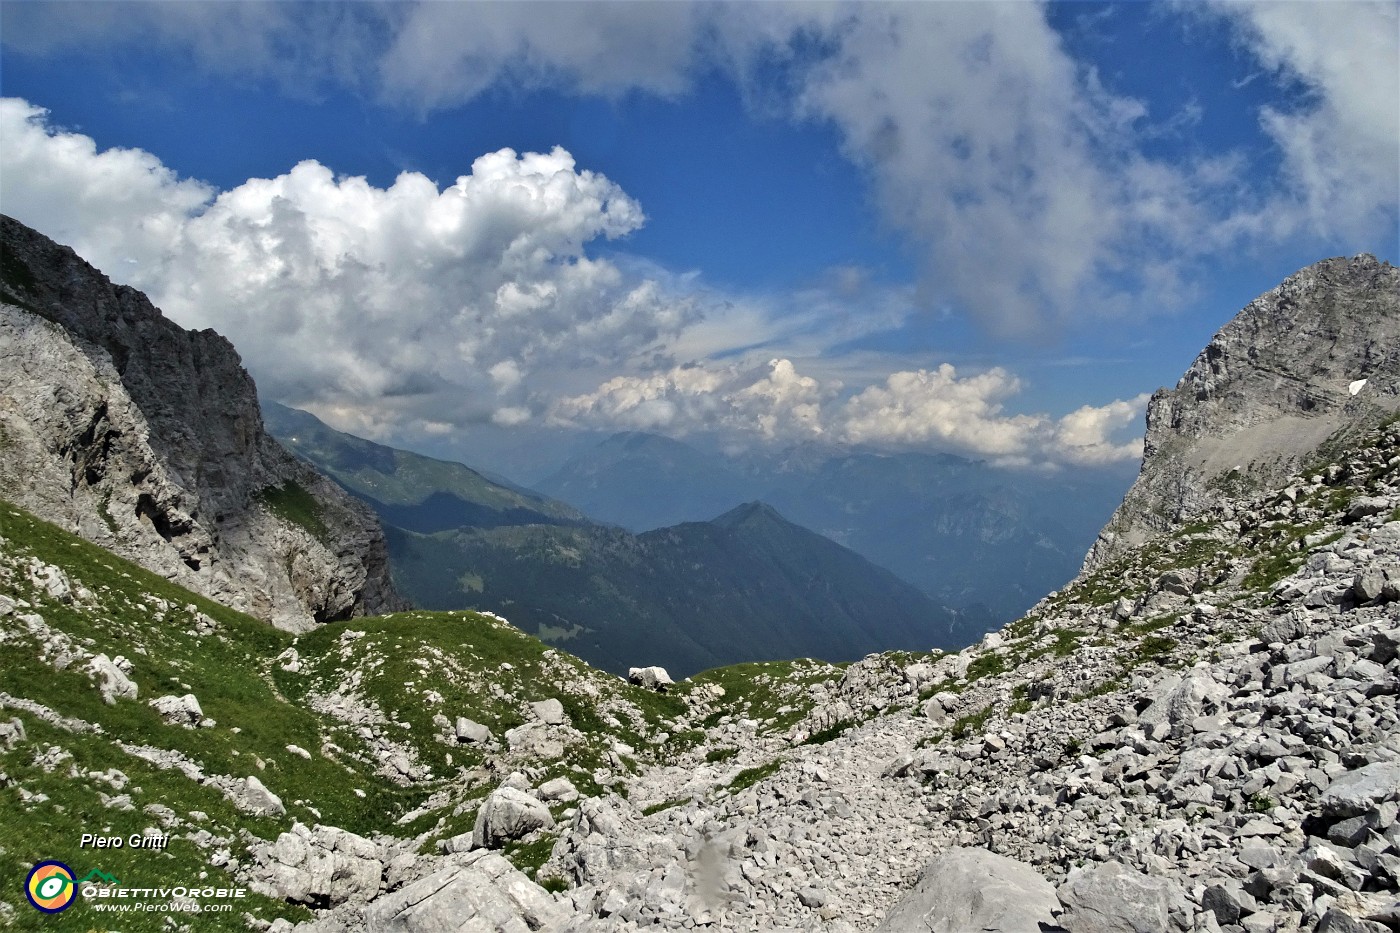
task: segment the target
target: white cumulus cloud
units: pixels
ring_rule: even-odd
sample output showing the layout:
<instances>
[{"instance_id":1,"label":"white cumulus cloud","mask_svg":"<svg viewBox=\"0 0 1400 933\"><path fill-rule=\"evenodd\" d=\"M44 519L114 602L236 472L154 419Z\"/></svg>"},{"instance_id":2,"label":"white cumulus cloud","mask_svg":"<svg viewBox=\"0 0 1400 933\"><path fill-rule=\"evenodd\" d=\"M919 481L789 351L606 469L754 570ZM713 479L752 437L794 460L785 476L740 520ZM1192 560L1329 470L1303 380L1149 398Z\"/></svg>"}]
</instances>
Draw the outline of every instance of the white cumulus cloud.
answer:
<instances>
[{"instance_id":1,"label":"white cumulus cloud","mask_svg":"<svg viewBox=\"0 0 1400 933\"><path fill-rule=\"evenodd\" d=\"M671 340L698 314L693 302L650 281L625 275L613 262L588 256L585 246L594 239L622 237L645 222L640 206L604 176L578 168L567 151L517 154L509 148L479 157L469 172L444 190L419 173L404 173L386 189L307 160L274 179L254 179L216 196L206 185L179 179L148 152L97 149L89 138L48 127L43 110L11 98L0 104L0 196L8 212L68 244L108 274L144 289L162 309L187 327L214 327L235 343L266 392L328 412L356 406L459 424L489 419L508 426L529 419L534 408L527 387L530 373L605 363L616 367Z\"/></svg>"},{"instance_id":2,"label":"white cumulus cloud","mask_svg":"<svg viewBox=\"0 0 1400 933\"><path fill-rule=\"evenodd\" d=\"M603 383L595 391L557 400L551 410L551 420L557 424L615 430L619 429L661 431L681 435L698 431L711 431L784 441L818 439L823 435L822 404L840 388L839 383L823 386L816 379L799 374L790 360L776 359L760 365L685 365L664 372L637 376L618 376Z\"/></svg>"},{"instance_id":3,"label":"white cumulus cloud","mask_svg":"<svg viewBox=\"0 0 1400 933\"><path fill-rule=\"evenodd\" d=\"M1010 417L1002 416L1002 402L1020 391L1020 381L1000 367L974 376L959 378L954 366L945 363L936 369L892 373L882 385L872 385L850 399L841 413L841 432L850 442L916 446L935 442L960 450L1001 457L1018 457L1027 453L1029 437L1039 420L1025 415Z\"/></svg>"},{"instance_id":4,"label":"white cumulus cloud","mask_svg":"<svg viewBox=\"0 0 1400 933\"><path fill-rule=\"evenodd\" d=\"M696 431L782 442L816 441L890 449L938 449L1016 466L1102 465L1132 461L1142 456L1142 437L1119 437L1139 422L1148 396L1081 408L1058 419L1045 414L1009 414L1004 405L1024 388L1019 378L1000 368L962 376L948 363L931 370L899 371L842 399L841 384L802 374L790 359L774 359L762 365L686 366L651 375L614 377L591 392L558 400L550 411L554 423L610 430L650 430L682 435Z\"/></svg>"},{"instance_id":5,"label":"white cumulus cloud","mask_svg":"<svg viewBox=\"0 0 1400 933\"><path fill-rule=\"evenodd\" d=\"M667 97L685 93L701 75L728 74L751 106L767 115L822 122L836 129L847 157L867 170L880 213L904 235L922 267L920 301L926 309L953 303L998 332L1033 333L1071 321L1172 305L1190 294L1194 263L1221 251L1265 245L1301 235L1373 248L1377 234L1393 240L1400 169L1400 34L1394 2L1178 4L1181 17L1228 23L1257 65L1304 88L1277 87L1257 118L1281 159L1275 173L1264 159L1200 139L1199 155L1157 158L1152 142L1201 118L1202 102L1168 115L1112 88L1054 29L1044 3L777 3L749 4L604 2L335 4L10 4L5 43L28 53L140 43L188 55L209 72L276 81L289 92L338 85L422 113L453 107L499 87L548 87L616 98L635 91Z\"/></svg>"}]
</instances>

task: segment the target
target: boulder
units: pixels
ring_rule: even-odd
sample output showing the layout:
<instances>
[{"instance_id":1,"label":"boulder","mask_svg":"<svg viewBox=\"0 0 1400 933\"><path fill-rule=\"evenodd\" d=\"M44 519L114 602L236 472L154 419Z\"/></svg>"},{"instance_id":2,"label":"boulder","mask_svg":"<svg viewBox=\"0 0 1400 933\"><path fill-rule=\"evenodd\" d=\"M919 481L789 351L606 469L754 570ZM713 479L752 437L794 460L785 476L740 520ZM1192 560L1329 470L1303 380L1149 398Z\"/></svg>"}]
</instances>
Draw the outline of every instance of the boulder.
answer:
<instances>
[{"instance_id":1,"label":"boulder","mask_svg":"<svg viewBox=\"0 0 1400 933\"><path fill-rule=\"evenodd\" d=\"M1164 723L1174 726L1191 723L1196 718L1219 707L1228 695L1227 689L1213 679L1208 669L1197 668L1179 680L1173 675L1160 682L1151 694L1151 704L1139 715L1139 724L1149 727Z\"/></svg>"},{"instance_id":2,"label":"boulder","mask_svg":"<svg viewBox=\"0 0 1400 933\"><path fill-rule=\"evenodd\" d=\"M545 782L539 786L538 791L540 798L547 801L572 802L578 799L580 795L574 784L566 778L558 777Z\"/></svg>"},{"instance_id":3,"label":"boulder","mask_svg":"<svg viewBox=\"0 0 1400 933\"><path fill-rule=\"evenodd\" d=\"M1390 507L1390 502L1383 496L1363 496L1351 502L1346 513L1346 520L1352 522L1358 521L1363 518L1387 511Z\"/></svg>"},{"instance_id":4,"label":"boulder","mask_svg":"<svg viewBox=\"0 0 1400 933\"><path fill-rule=\"evenodd\" d=\"M98 654L89 661L88 670L101 681L98 688L104 702L108 705L115 705L117 698L136 699L138 695L138 687L119 666L124 659L119 657L116 661L110 660L106 654Z\"/></svg>"},{"instance_id":5,"label":"boulder","mask_svg":"<svg viewBox=\"0 0 1400 933\"><path fill-rule=\"evenodd\" d=\"M149 705L155 708L165 722L190 728L195 728L205 716L197 699L192 693L181 696L167 695L150 701Z\"/></svg>"},{"instance_id":6,"label":"boulder","mask_svg":"<svg viewBox=\"0 0 1400 933\"><path fill-rule=\"evenodd\" d=\"M916 888L894 904L876 929L877 933L963 933L968 930L983 933L1040 933L1044 927L1053 928L1060 905L1053 886L1028 865L981 848L953 848L928 863Z\"/></svg>"},{"instance_id":7,"label":"boulder","mask_svg":"<svg viewBox=\"0 0 1400 933\"><path fill-rule=\"evenodd\" d=\"M1400 762L1376 762L1338 776L1327 788L1321 799L1321 807L1324 812L1335 817L1344 817L1362 814L1387 801L1400 799Z\"/></svg>"},{"instance_id":8,"label":"boulder","mask_svg":"<svg viewBox=\"0 0 1400 933\"><path fill-rule=\"evenodd\" d=\"M379 899L363 913L365 929L390 933L446 933L450 931L479 931L483 933L514 933L555 927L568 916L568 911L556 903L552 896L498 854L490 852L473 852L453 857L453 864Z\"/></svg>"},{"instance_id":9,"label":"boulder","mask_svg":"<svg viewBox=\"0 0 1400 933\"><path fill-rule=\"evenodd\" d=\"M657 666L651 666L643 668L629 668L628 679L632 683L657 692L666 692L675 684L664 667Z\"/></svg>"},{"instance_id":10,"label":"boulder","mask_svg":"<svg viewBox=\"0 0 1400 933\"><path fill-rule=\"evenodd\" d=\"M530 703L531 709L538 720L548 725L563 725L568 724L568 719L561 702L557 699L552 698Z\"/></svg>"},{"instance_id":11,"label":"boulder","mask_svg":"<svg viewBox=\"0 0 1400 933\"><path fill-rule=\"evenodd\" d=\"M1073 870L1057 893L1066 910L1060 920L1064 927L1077 933L1161 933L1187 929L1188 908L1184 893L1176 882L1165 878L1149 876L1112 861L1095 866Z\"/></svg>"},{"instance_id":12,"label":"boulder","mask_svg":"<svg viewBox=\"0 0 1400 933\"><path fill-rule=\"evenodd\" d=\"M483 744L489 742L492 736L488 727L465 717L458 717L455 724L455 738L460 743L466 743Z\"/></svg>"},{"instance_id":13,"label":"boulder","mask_svg":"<svg viewBox=\"0 0 1400 933\"><path fill-rule=\"evenodd\" d=\"M538 829L552 828L555 824L547 806L531 795L513 787L501 787L492 793L479 809L473 831L473 845L479 848L498 848L507 841L519 839Z\"/></svg>"},{"instance_id":14,"label":"boulder","mask_svg":"<svg viewBox=\"0 0 1400 933\"><path fill-rule=\"evenodd\" d=\"M236 801L246 811L259 815L285 815L286 809L280 798L272 792L256 777L249 775L243 782L243 786Z\"/></svg>"},{"instance_id":15,"label":"boulder","mask_svg":"<svg viewBox=\"0 0 1400 933\"><path fill-rule=\"evenodd\" d=\"M6 722L0 722L0 748L7 750L12 748L17 744L24 742L27 738L23 721L16 717Z\"/></svg>"}]
</instances>

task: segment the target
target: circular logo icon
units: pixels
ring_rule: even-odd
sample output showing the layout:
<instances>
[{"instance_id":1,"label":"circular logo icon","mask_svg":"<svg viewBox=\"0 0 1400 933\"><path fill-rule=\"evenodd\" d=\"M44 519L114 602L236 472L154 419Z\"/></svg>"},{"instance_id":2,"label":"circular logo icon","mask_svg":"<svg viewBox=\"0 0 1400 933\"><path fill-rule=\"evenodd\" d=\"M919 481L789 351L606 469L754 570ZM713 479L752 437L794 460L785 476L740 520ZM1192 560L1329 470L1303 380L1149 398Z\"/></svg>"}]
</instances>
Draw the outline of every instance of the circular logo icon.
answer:
<instances>
[{"instance_id":1,"label":"circular logo icon","mask_svg":"<svg viewBox=\"0 0 1400 933\"><path fill-rule=\"evenodd\" d=\"M29 901L38 910L45 913L58 913L70 906L76 897L77 891L73 871L65 864L58 861L45 861L36 864L27 877L25 891Z\"/></svg>"}]
</instances>

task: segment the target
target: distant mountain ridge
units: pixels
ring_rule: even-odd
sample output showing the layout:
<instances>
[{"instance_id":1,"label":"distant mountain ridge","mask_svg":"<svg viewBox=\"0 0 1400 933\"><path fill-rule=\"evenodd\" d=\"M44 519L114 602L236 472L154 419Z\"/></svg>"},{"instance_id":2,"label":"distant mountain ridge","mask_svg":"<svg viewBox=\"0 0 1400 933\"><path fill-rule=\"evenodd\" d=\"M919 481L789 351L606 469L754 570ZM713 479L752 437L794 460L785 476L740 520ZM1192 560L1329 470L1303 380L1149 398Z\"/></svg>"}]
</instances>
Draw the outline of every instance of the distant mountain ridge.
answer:
<instances>
[{"instance_id":1,"label":"distant mountain ridge","mask_svg":"<svg viewBox=\"0 0 1400 933\"><path fill-rule=\"evenodd\" d=\"M490 527L530 524L566 524L589 523L589 519L570 505L515 487L507 486L459 463L432 458L368 441L330 428L311 414L268 401L261 402L267 428L288 449L315 464L354 495L369 503L385 522L410 531L429 533L465 526Z\"/></svg>"},{"instance_id":2,"label":"distant mountain ridge","mask_svg":"<svg viewBox=\"0 0 1400 933\"><path fill-rule=\"evenodd\" d=\"M893 574L827 538L788 521L770 505L753 502L733 508L711 521L688 522L639 534L598 524L561 502L499 485L465 466L383 446L333 430L308 413L265 402L267 422L282 443L317 466L374 509L385 524L396 585L420 607L432 609L476 608L498 612L525 630L611 671L660 663L677 676L724 664L807 655L830 660L851 660L885 648L959 647L977 639L991 622L983 614L951 612ZM632 435L632 443L656 447L649 435Z\"/></svg>"},{"instance_id":3,"label":"distant mountain ridge","mask_svg":"<svg viewBox=\"0 0 1400 933\"><path fill-rule=\"evenodd\" d=\"M632 665L661 664L677 677L724 664L805 656L850 661L876 650L960 646L976 639L989 623L983 618L948 611L891 573L822 536L787 521L769 506L750 502L708 522L690 522L637 535L609 527L542 525L470 529L426 535L388 529L398 585L425 609L470 606L498 612L522 628L605 669L621 672Z\"/></svg>"},{"instance_id":4,"label":"distant mountain ridge","mask_svg":"<svg viewBox=\"0 0 1400 933\"><path fill-rule=\"evenodd\" d=\"M749 463L727 460L673 439L635 432L615 435L572 459L536 488L572 503L590 515L638 531L684 521L702 520L750 499L768 502L796 524L818 531L900 577L943 605L983 609L996 619L1010 619L1077 573L1085 553L1132 481L1127 470L1080 475L1015 473L951 454L794 451L793 455L754 459Z\"/></svg>"}]
</instances>

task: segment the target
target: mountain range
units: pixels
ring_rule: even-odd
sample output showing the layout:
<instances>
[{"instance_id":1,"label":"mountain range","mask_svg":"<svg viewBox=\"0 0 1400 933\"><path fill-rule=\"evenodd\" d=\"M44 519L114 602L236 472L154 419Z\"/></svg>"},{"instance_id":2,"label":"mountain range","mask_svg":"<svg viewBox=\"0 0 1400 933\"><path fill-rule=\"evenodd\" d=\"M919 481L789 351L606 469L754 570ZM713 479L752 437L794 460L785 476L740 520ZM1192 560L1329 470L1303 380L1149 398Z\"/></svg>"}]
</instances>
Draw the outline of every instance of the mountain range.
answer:
<instances>
[{"instance_id":1,"label":"mountain range","mask_svg":"<svg viewBox=\"0 0 1400 933\"><path fill-rule=\"evenodd\" d=\"M670 438L634 432L614 436L570 459L555 473L534 485L542 492L568 502L593 517L637 531L706 518L746 500L762 500L792 521L821 533L909 582L939 603L1002 621L1016 617L1046 592L1072 579L1092 542L1133 480L1127 471L1100 468L1069 475L1006 469L948 454L794 450L768 456L725 457Z\"/></svg>"},{"instance_id":2,"label":"mountain range","mask_svg":"<svg viewBox=\"0 0 1400 933\"><path fill-rule=\"evenodd\" d=\"M1009 625L958 651L887 651L844 664L798 659L726 666L668 684L654 671L638 685L600 671L489 613L411 611L370 614L394 597L368 506L270 444L233 350L210 334L184 334L61 248L9 222L0 227L0 464L0 837L0 925L20 930L113 927L105 908L122 905L124 931L585 933L655 929L907 933L1390 933L1400 927L1400 380L1390 328L1400 317L1400 271L1367 255L1311 265L1242 311L1153 406L1148 448L1137 482L1081 572ZM855 556L754 502L715 519L636 535L571 519L480 527L478 534L616 533L621 552L661 535L656 572L703 541L769 560L794 584L840 573ZM99 869L134 889L124 898L79 893L59 918L36 911L20 893L43 865L93 869L93 829L122 839L160 834L169 848L107 847ZM360 446L345 468L367 490L410 468ZM446 494L471 504L475 479L453 465L432 467ZM518 490L474 515L519 516L544 505ZM733 564L703 599L773 575ZM801 551L821 561L793 565L790 541L815 536ZM462 532L449 529L411 535L430 543ZM412 496L385 490L385 503L412 506Z\"/></svg>"},{"instance_id":3,"label":"mountain range","mask_svg":"<svg viewBox=\"0 0 1400 933\"><path fill-rule=\"evenodd\" d=\"M264 414L271 433L376 511L385 527L395 583L418 607L439 610L471 608L501 613L525 630L610 671L656 663L681 676L724 664L801 655L848 661L873 651L922 645L951 648L976 640L991 622L983 613L948 611L901 579L832 541L786 520L771 505L744 503L709 521L684 523L639 534L591 521L572 507L541 495L503 486L466 467L379 445L329 428L308 413L264 403Z\"/></svg>"}]
</instances>

